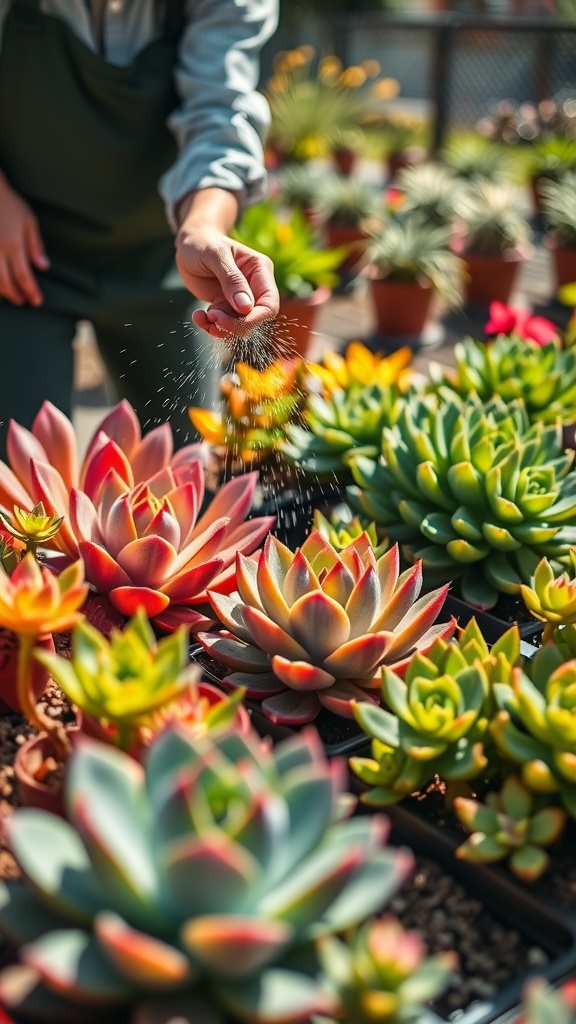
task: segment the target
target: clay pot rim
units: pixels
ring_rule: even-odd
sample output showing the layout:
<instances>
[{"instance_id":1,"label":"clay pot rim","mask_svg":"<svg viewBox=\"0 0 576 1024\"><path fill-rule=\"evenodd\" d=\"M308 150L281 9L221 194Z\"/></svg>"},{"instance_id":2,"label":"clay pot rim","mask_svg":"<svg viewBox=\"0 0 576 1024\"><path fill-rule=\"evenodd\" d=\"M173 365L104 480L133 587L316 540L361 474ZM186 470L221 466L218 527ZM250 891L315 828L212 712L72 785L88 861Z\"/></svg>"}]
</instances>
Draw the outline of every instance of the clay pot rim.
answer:
<instances>
[{"instance_id":1,"label":"clay pot rim","mask_svg":"<svg viewBox=\"0 0 576 1024\"><path fill-rule=\"evenodd\" d=\"M289 303L300 304L306 306L314 306L322 304L328 300L332 293L331 289L326 286L318 286L310 295L305 298L300 298L295 295L283 295L280 299L280 304Z\"/></svg>"},{"instance_id":2,"label":"clay pot rim","mask_svg":"<svg viewBox=\"0 0 576 1024\"><path fill-rule=\"evenodd\" d=\"M371 284L383 284L395 287L416 288L420 290L427 291L433 290L434 286L430 278L400 279L391 274L384 277L374 276L369 273L368 276Z\"/></svg>"},{"instance_id":3,"label":"clay pot rim","mask_svg":"<svg viewBox=\"0 0 576 1024\"><path fill-rule=\"evenodd\" d=\"M463 245L459 245L459 240L457 239L451 243L451 249L464 260L469 257L473 259L480 259L497 263L519 263L527 261L533 257L535 250L533 245L529 244L523 247L508 249L501 253L486 253L471 249L466 249Z\"/></svg>"}]
</instances>

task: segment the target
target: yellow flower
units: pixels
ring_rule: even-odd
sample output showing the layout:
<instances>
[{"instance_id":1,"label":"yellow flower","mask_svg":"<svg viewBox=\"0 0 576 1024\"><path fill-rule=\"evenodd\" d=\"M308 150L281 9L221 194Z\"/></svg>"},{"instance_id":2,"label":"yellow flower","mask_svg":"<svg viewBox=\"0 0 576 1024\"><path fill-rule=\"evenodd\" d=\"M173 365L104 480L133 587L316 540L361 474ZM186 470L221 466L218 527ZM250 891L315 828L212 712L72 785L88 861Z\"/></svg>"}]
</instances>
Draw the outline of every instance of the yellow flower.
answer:
<instances>
[{"instance_id":1,"label":"yellow flower","mask_svg":"<svg viewBox=\"0 0 576 1024\"><path fill-rule=\"evenodd\" d=\"M226 433L225 429L220 420L215 417L213 413L203 408L197 407L188 408L188 415L194 427L204 440L211 444L223 444Z\"/></svg>"},{"instance_id":2,"label":"yellow flower","mask_svg":"<svg viewBox=\"0 0 576 1024\"><path fill-rule=\"evenodd\" d=\"M381 70L381 65L377 60L373 59L370 59L363 61L361 65L365 72L368 78L372 78L376 77L380 74Z\"/></svg>"},{"instance_id":3,"label":"yellow flower","mask_svg":"<svg viewBox=\"0 0 576 1024\"><path fill-rule=\"evenodd\" d=\"M384 78L374 84L372 90L374 96L379 99L387 100L395 98L399 94L400 88L398 81L392 78Z\"/></svg>"},{"instance_id":4,"label":"yellow flower","mask_svg":"<svg viewBox=\"0 0 576 1024\"><path fill-rule=\"evenodd\" d=\"M342 62L336 57L332 56L328 56L321 61L319 67L319 77L325 82L330 82L335 80L340 74L342 70Z\"/></svg>"},{"instance_id":5,"label":"yellow flower","mask_svg":"<svg viewBox=\"0 0 576 1024\"><path fill-rule=\"evenodd\" d=\"M315 57L316 51L314 47L308 44L303 44L296 48L295 52L299 53L304 59L308 63L312 61Z\"/></svg>"},{"instance_id":6,"label":"yellow flower","mask_svg":"<svg viewBox=\"0 0 576 1024\"><path fill-rule=\"evenodd\" d=\"M30 511L14 506L13 513L13 523L7 516L0 512L0 517L5 527L12 536L33 548L45 543L57 533L64 518L46 514L43 503L40 502Z\"/></svg>"},{"instance_id":7,"label":"yellow flower","mask_svg":"<svg viewBox=\"0 0 576 1024\"><path fill-rule=\"evenodd\" d=\"M347 88L359 88L365 84L367 78L365 70L359 66L350 66L341 73L340 80L340 84Z\"/></svg>"},{"instance_id":8,"label":"yellow flower","mask_svg":"<svg viewBox=\"0 0 576 1024\"><path fill-rule=\"evenodd\" d=\"M293 229L289 224L285 223L283 224L278 224L276 230L276 234L277 240L280 244L284 244L288 243L292 241L293 235Z\"/></svg>"},{"instance_id":9,"label":"yellow flower","mask_svg":"<svg viewBox=\"0 0 576 1024\"><path fill-rule=\"evenodd\" d=\"M349 345L344 356L331 350L324 352L322 364L309 364L308 369L321 379L328 393L336 389L348 390L354 386L376 384L386 386L397 384L401 390L405 390L409 382L411 371L408 366L411 359L411 349L406 346L386 356L382 352L374 353L357 340Z\"/></svg>"},{"instance_id":10,"label":"yellow flower","mask_svg":"<svg viewBox=\"0 0 576 1024\"><path fill-rule=\"evenodd\" d=\"M76 561L57 576L45 567L39 566L32 553L28 553L16 567L10 576L0 566L0 625L19 635L40 636L50 633L70 630L83 616L78 610L84 602L88 592L88 585L84 583L84 567L81 560Z\"/></svg>"}]
</instances>

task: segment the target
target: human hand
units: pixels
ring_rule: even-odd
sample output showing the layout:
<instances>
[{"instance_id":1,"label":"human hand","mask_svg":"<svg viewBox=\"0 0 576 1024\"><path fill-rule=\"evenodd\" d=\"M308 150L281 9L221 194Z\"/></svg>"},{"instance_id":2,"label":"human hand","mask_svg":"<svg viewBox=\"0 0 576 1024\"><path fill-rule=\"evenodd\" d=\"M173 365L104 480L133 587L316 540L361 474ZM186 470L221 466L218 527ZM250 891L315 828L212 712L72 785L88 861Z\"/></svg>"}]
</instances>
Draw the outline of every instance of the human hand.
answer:
<instances>
[{"instance_id":1,"label":"human hand","mask_svg":"<svg viewBox=\"0 0 576 1024\"><path fill-rule=\"evenodd\" d=\"M221 338L225 335L245 336L261 324L277 315L279 304L278 292L274 278L272 261L266 256L232 239L216 228L202 225L182 230L177 237L176 262L184 283L197 298L209 304L207 310L196 310L193 315L194 323L212 336Z\"/></svg>"},{"instance_id":2,"label":"human hand","mask_svg":"<svg viewBox=\"0 0 576 1024\"><path fill-rule=\"evenodd\" d=\"M46 270L50 264L45 252L37 220L29 205L10 186L0 174L0 296L19 306L27 303L39 307L43 301L42 293L38 285L33 269Z\"/></svg>"}]
</instances>

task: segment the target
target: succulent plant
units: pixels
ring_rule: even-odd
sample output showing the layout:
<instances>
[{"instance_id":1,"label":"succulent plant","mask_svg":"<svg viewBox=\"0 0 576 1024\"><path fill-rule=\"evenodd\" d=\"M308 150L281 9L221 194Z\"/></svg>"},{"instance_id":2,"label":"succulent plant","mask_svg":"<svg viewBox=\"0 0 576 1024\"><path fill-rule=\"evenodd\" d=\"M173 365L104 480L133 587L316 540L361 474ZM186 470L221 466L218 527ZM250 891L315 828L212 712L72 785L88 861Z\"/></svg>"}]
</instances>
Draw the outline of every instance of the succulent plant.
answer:
<instances>
[{"instance_id":1,"label":"succulent plant","mask_svg":"<svg viewBox=\"0 0 576 1024\"><path fill-rule=\"evenodd\" d=\"M350 176L331 175L324 182L318 192L314 205L314 213L320 224L330 222L336 224L357 226L374 219L382 221L384 217L384 205L382 201L380 190L374 188L373 184L363 179Z\"/></svg>"},{"instance_id":2,"label":"succulent plant","mask_svg":"<svg viewBox=\"0 0 576 1024\"><path fill-rule=\"evenodd\" d=\"M62 524L64 518L46 514L43 503L39 502L30 511L14 506L12 517L0 511L0 520L4 529L16 540L21 542L25 551L29 551L35 554L40 546L44 546L56 535Z\"/></svg>"},{"instance_id":3,"label":"succulent plant","mask_svg":"<svg viewBox=\"0 0 576 1024\"><path fill-rule=\"evenodd\" d=\"M195 407L188 410L191 421L204 440L213 445L222 446L245 463L257 463L276 451L284 437L286 424L296 418L305 400L304 379L304 362L299 359L278 359L261 371L239 360L235 365L234 372L226 375L221 379L221 412L217 414L202 408Z\"/></svg>"},{"instance_id":4,"label":"succulent plant","mask_svg":"<svg viewBox=\"0 0 576 1024\"><path fill-rule=\"evenodd\" d=\"M322 380L325 392L329 395L336 390L349 391L354 388L377 384L386 387L396 385L402 393L407 390L412 377L412 371L409 366L413 353L409 346L404 346L389 354L378 352L374 353L359 341L352 341L343 354L328 348L323 353L321 363L307 362L307 371Z\"/></svg>"},{"instance_id":5,"label":"succulent plant","mask_svg":"<svg viewBox=\"0 0 576 1024\"><path fill-rule=\"evenodd\" d=\"M416 652L409 661L404 680L385 666L382 671L382 707L364 704L354 705L354 715L361 727L372 739L372 758L352 757L349 765L361 780L372 788L362 795L362 802L375 806L383 806L398 802L427 783L437 774L444 780L468 780L479 776L489 764L486 748L488 726L495 708L492 690L495 682L509 682L512 670L520 656L520 638L517 628L509 629L489 650L476 622L473 618L456 640L437 639L426 654Z\"/></svg>"},{"instance_id":6,"label":"succulent plant","mask_svg":"<svg viewBox=\"0 0 576 1024\"><path fill-rule=\"evenodd\" d=\"M302 164L292 163L280 168L275 174L277 194L280 202L288 206L298 206L304 210L311 210L320 192L324 187L328 176L324 171L319 173L316 167L308 162Z\"/></svg>"},{"instance_id":7,"label":"succulent plant","mask_svg":"<svg viewBox=\"0 0 576 1024\"><path fill-rule=\"evenodd\" d=\"M422 559L424 571L435 581L459 578L462 597L478 608L493 608L500 592L517 593L522 582L529 583L539 559L546 554L557 573L569 564L569 548L576 540L576 475L569 472L575 455L563 450L561 425L530 424L526 408L520 399L505 403L499 396L484 404L475 394L463 402L455 394L441 394L403 400L395 425L383 430L381 459L352 454L347 460L358 488L350 491L350 499L359 512L386 529L392 540L401 542L411 559Z\"/></svg>"},{"instance_id":8,"label":"succulent plant","mask_svg":"<svg viewBox=\"0 0 576 1024\"><path fill-rule=\"evenodd\" d=\"M532 979L525 988L523 995L522 1005L525 1012L524 1016L519 1020L518 1024L576 1024L576 981L573 977L555 989L542 979Z\"/></svg>"},{"instance_id":9,"label":"succulent plant","mask_svg":"<svg viewBox=\"0 0 576 1024\"><path fill-rule=\"evenodd\" d=\"M457 959L454 953L442 953L427 958L423 940L418 932L405 930L394 917L384 917L367 922L344 941L330 935L320 942L321 962L325 973L343 1005L344 1013L338 1019L347 1024L416 1024L425 1012L425 1004L441 994L456 967ZM323 1018L314 1018L315 1024L336 1024Z\"/></svg>"},{"instance_id":10,"label":"succulent plant","mask_svg":"<svg viewBox=\"0 0 576 1024\"><path fill-rule=\"evenodd\" d=\"M397 281L428 281L449 305L458 305L461 298L461 262L449 246L449 232L446 228L430 227L413 214L405 218L390 221L379 231L371 232L372 239L365 252L365 262L368 273L373 280L391 279Z\"/></svg>"},{"instance_id":11,"label":"succulent plant","mask_svg":"<svg viewBox=\"0 0 576 1024\"><path fill-rule=\"evenodd\" d=\"M560 243L569 246L576 246L576 169L565 172L560 181L547 181L542 183L540 187L543 213L547 226Z\"/></svg>"},{"instance_id":12,"label":"succulent plant","mask_svg":"<svg viewBox=\"0 0 576 1024\"><path fill-rule=\"evenodd\" d=\"M215 659L235 670L222 681L225 688L246 687L247 696L263 700L263 711L274 722L304 723L313 720L324 706L339 715L352 717L351 700L378 700L373 691L379 688L378 668L383 664L401 667L414 649L427 651L437 635L451 636L455 625L452 621L434 624L444 604L447 586L418 598L423 582L419 563L400 576L398 547L394 547L377 559L368 537L364 533L339 552L316 530L312 531L295 554L270 534L258 561L238 555L236 569L238 592L229 596L210 593L212 606L229 633L197 635L199 640Z\"/></svg>"},{"instance_id":13,"label":"succulent plant","mask_svg":"<svg viewBox=\"0 0 576 1024\"><path fill-rule=\"evenodd\" d=\"M221 1024L229 1019L260 1024L304 1024L313 1013L338 1014L337 1001L319 979L313 940L354 926L381 910L413 865L410 853L384 848L387 824L380 818L340 819L349 802L343 792L343 764L327 764L318 737L309 731L276 746L261 743L254 734L225 733L193 739L186 731L172 726L151 745L144 767L116 748L85 738L71 756L66 781L67 821L36 809L17 810L7 825L9 842L26 879L0 888L0 928L21 950L21 963L0 973L0 1000L11 1012L51 1011L56 1021L85 1021L93 1008L100 1015L124 1005L133 1024Z\"/></svg>"},{"instance_id":14,"label":"succulent plant","mask_svg":"<svg viewBox=\"0 0 576 1024\"><path fill-rule=\"evenodd\" d=\"M517 775L509 775L504 782L500 791L487 793L483 802L463 797L455 797L454 810L458 818L471 835L456 851L456 857L473 862L491 863L507 858L510 869L525 882L535 881L549 866L549 855L543 847L551 846L560 836L566 823L566 813L558 807L548 806L537 808L533 793L523 783Z\"/></svg>"},{"instance_id":15,"label":"succulent plant","mask_svg":"<svg viewBox=\"0 0 576 1024\"><path fill-rule=\"evenodd\" d=\"M530 612L538 619L544 622L543 641L546 642L554 637L557 627L576 624L576 548L571 548L569 554L571 565L571 576L567 571L556 577L548 559L544 558L540 560L534 573L532 586L523 584L520 589L521 596Z\"/></svg>"},{"instance_id":16,"label":"succulent plant","mask_svg":"<svg viewBox=\"0 0 576 1024\"><path fill-rule=\"evenodd\" d=\"M210 705L200 697L197 684L201 673L200 666L190 663L188 649L188 630L184 626L158 642L144 613L140 610L123 630L113 630L109 640L84 620L73 629L71 657L67 657L38 651L35 656L50 672L68 698L85 717L96 720L100 727L99 732L124 750L133 753L150 741L156 728L161 727L173 716L199 725L202 719L209 728L211 720L225 721L227 709L231 720L237 711L235 705L220 708L210 717ZM199 713L192 715L193 705Z\"/></svg>"},{"instance_id":17,"label":"succulent plant","mask_svg":"<svg viewBox=\"0 0 576 1024\"><path fill-rule=\"evenodd\" d=\"M563 652L554 643L546 643L523 669L515 667L510 683L495 684L494 693L500 711L491 723L491 733L501 754L520 766L520 773L523 783L536 793L557 794L568 813L576 819L576 660L565 662Z\"/></svg>"},{"instance_id":18,"label":"succulent plant","mask_svg":"<svg viewBox=\"0 0 576 1024\"><path fill-rule=\"evenodd\" d=\"M196 460L174 470L166 469L151 480L127 492L114 473L109 474L94 503L84 491L73 491L71 497L71 519L88 580L98 593L108 595L114 607L128 617L141 607L158 628L169 631L184 623L194 631L208 625L206 587L219 585L225 576L233 574L233 563L237 551L252 553L275 523L275 516L246 519L251 508L258 474L254 471L229 480L219 491L198 519L204 492L204 477L201 464Z\"/></svg>"},{"instance_id":19,"label":"succulent plant","mask_svg":"<svg viewBox=\"0 0 576 1024\"><path fill-rule=\"evenodd\" d=\"M288 424L285 431L286 438L279 447L288 461L306 473L318 475L334 474L348 476L347 457L359 449L368 454L376 454L383 427L392 425L398 416L400 395L396 387L377 384L371 384L361 387L355 387L347 391L336 389L326 395L310 394L303 416L304 425Z\"/></svg>"},{"instance_id":20,"label":"succulent plant","mask_svg":"<svg viewBox=\"0 0 576 1024\"><path fill-rule=\"evenodd\" d=\"M427 225L443 228L451 226L454 216L454 201L460 185L450 170L441 164L428 162L401 169L395 179L395 185L403 196L402 211L416 216Z\"/></svg>"},{"instance_id":21,"label":"succulent plant","mask_svg":"<svg viewBox=\"0 0 576 1024\"><path fill-rule=\"evenodd\" d=\"M313 514L313 524L315 529L333 546L336 551L341 551L350 544L350 542L365 533L373 546L376 560L389 548L388 538L380 539L374 522L363 525L358 516L344 515L344 508L337 509L331 515L329 519L324 516L320 510L316 509Z\"/></svg>"},{"instance_id":22,"label":"succulent plant","mask_svg":"<svg viewBox=\"0 0 576 1024\"><path fill-rule=\"evenodd\" d=\"M492 181L478 181L469 185L458 197L456 213L463 227L463 247L465 251L490 255L499 255L511 252L525 252L531 236L529 224L523 208L519 203L516 191L511 185L500 184Z\"/></svg>"},{"instance_id":23,"label":"succulent plant","mask_svg":"<svg viewBox=\"0 0 576 1024\"><path fill-rule=\"evenodd\" d=\"M509 175L510 167L509 156L503 147L494 144L474 134L456 136L449 141L442 154L443 161L455 176L466 183L482 182L492 183L505 181Z\"/></svg>"},{"instance_id":24,"label":"succulent plant","mask_svg":"<svg viewBox=\"0 0 576 1024\"><path fill-rule=\"evenodd\" d=\"M41 502L47 516L65 517L57 533L46 544L70 558L78 558L78 541L71 528L69 503L72 490L84 491L93 502L97 502L101 490L109 474L113 474L117 488L128 491L168 471L182 473L184 466L202 459L202 445L190 445L175 453L171 428L167 422L142 437L140 424L132 407L125 399L107 413L97 428L81 462L73 423L49 401L44 402L30 430L10 420L7 436L8 464L0 461L0 505L8 512L15 507L29 509Z\"/></svg>"},{"instance_id":25,"label":"succulent plant","mask_svg":"<svg viewBox=\"0 0 576 1024\"><path fill-rule=\"evenodd\" d=\"M474 393L485 403L497 395L504 402L522 398L531 423L538 422L554 425L559 419L564 425L576 421L576 349L562 349L552 341L542 346L533 341L501 335L493 341L483 342L469 338L454 345L455 368L448 370L435 366L431 366L431 375L437 386L449 387L464 399Z\"/></svg>"}]
</instances>

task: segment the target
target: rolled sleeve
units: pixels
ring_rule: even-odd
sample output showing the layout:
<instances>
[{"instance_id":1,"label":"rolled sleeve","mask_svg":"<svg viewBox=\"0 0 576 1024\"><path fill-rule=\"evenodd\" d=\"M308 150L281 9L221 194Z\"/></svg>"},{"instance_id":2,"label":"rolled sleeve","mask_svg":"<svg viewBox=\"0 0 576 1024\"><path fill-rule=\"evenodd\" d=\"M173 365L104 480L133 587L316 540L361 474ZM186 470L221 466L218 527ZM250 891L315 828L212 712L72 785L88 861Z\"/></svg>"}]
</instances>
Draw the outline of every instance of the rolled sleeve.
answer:
<instances>
[{"instance_id":1,"label":"rolled sleeve","mask_svg":"<svg viewBox=\"0 0 576 1024\"><path fill-rule=\"evenodd\" d=\"M261 199L267 190L263 154L263 144L270 117L267 101L257 90L260 68L260 50L276 29L278 18L278 0L187 0L187 21L180 44L175 79L180 105L167 121L178 142L180 156L160 180L160 192L166 203L171 221L175 206L190 191L212 187L219 187L237 193L241 207Z\"/></svg>"}]
</instances>

